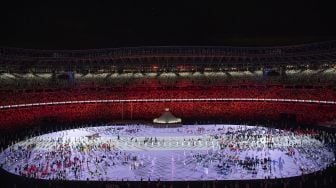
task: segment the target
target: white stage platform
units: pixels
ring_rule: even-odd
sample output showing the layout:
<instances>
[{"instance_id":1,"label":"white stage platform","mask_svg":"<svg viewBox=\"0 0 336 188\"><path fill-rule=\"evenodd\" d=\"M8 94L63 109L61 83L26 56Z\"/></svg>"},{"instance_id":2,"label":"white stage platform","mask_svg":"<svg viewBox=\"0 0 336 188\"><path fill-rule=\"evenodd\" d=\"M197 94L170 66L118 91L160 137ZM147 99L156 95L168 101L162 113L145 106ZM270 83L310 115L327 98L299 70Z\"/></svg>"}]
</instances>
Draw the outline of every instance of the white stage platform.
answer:
<instances>
[{"instance_id":1,"label":"white stage platform","mask_svg":"<svg viewBox=\"0 0 336 188\"><path fill-rule=\"evenodd\" d=\"M332 151L320 141L313 138L311 134L296 134L286 131L261 127L230 125L192 125L175 128L157 128L141 125L119 126L105 125L107 126L84 128L55 132L33 138L17 143L3 151L0 155L0 164L2 168L11 173L35 178L44 179L91 180L114 181L127 180L131 181L146 180L178 181L203 180L238 180L291 177L321 170L333 161L335 157Z\"/></svg>"}]
</instances>

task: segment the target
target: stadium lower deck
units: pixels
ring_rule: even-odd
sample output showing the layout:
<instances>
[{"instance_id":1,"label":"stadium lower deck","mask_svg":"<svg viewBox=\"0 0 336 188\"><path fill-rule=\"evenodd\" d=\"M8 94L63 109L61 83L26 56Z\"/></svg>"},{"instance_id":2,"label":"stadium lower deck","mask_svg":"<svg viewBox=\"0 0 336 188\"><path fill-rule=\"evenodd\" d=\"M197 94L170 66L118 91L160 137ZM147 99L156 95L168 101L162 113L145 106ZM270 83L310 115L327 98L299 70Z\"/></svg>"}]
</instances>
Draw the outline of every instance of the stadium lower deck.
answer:
<instances>
[{"instance_id":1,"label":"stadium lower deck","mask_svg":"<svg viewBox=\"0 0 336 188\"><path fill-rule=\"evenodd\" d=\"M129 125L125 126L105 125L104 126L80 128L50 133L28 139L17 143L4 150L0 155L0 163L3 169L11 173L32 178L45 179L119 181L157 180L168 181L215 180L245 180L271 178L269 179L292 177L315 172L324 169L335 160L334 152L323 141L316 138L317 133L313 131L292 131L258 126L236 125L186 125L176 128L155 128L145 125Z\"/></svg>"}]
</instances>

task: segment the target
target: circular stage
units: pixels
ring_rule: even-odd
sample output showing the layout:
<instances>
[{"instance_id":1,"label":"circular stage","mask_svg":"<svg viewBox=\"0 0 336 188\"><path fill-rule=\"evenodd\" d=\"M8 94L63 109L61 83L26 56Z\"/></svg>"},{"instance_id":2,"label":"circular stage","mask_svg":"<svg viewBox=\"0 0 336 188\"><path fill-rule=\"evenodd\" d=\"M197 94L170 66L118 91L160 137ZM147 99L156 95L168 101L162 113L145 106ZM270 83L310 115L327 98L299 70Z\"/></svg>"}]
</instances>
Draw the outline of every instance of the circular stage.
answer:
<instances>
[{"instance_id":1,"label":"circular stage","mask_svg":"<svg viewBox=\"0 0 336 188\"><path fill-rule=\"evenodd\" d=\"M336 159L332 150L314 137L316 133L309 131L293 132L271 128L240 125L186 125L176 128L155 128L143 125L114 126L108 125L106 126L82 128L56 132L42 135L17 143L6 149L0 155L0 165L7 171L14 174L40 179L119 181L125 180L132 181L146 180L179 181L206 180L242 180L272 178L281 178L297 176L322 170Z\"/></svg>"}]
</instances>

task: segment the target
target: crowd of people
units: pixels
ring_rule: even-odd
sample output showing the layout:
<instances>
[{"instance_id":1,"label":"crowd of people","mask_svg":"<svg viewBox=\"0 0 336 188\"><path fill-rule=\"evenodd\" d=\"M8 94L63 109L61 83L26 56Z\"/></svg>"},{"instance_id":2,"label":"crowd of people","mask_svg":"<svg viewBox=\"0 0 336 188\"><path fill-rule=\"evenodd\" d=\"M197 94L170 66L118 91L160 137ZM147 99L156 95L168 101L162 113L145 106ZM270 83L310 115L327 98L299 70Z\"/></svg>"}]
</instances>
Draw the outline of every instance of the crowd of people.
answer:
<instances>
[{"instance_id":1,"label":"crowd of people","mask_svg":"<svg viewBox=\"0 0 336 188\"><path fill-rule=\"evenodd\" d=\"M42 138L36 137L30 140L28 144L19 145L18 147L11 147L7 150L4 150L3 153L6 157L5 162L0 165L4 167L8 164L14 169L13 173L23 176L32 178L53 180L58 179L78 179L86 175L82 174L85 172L88 180L92 177L100 177L102 173L97 166L111 167L122 164L126 165L132 161L132 167L135 168L137 161L137 156L135 156L130 153L116 149L112 140L97 141L91 138L82 139L77 137L73 140L69 137L63 140L64 133L60 133L59 137L44 137ZM43 150L37 153L36 154L35 150ZM108 158L110 161L104 160ZM19 163L20 160L23 163ZM98 180L103 180L99 178Z\"/></svg>"},{"instance_id":2,"label":"crowd of people","mask_svg":"<svg viewBox=\"0 0 336 188\"><path fill-rule=\"evenodd\" d=\"M100 127L92 127L56 132L32 138L13 144L1 153L0 163L1 167L12 173L30 178L58 180L111 180L118 181L122 179L137 180L144 178L170 180L179 180L187 178L187 180L228 179L261 179L266 178L271 179L288 177L311 173L324 169L335 162L335 148L336 134L320 131L295 130L287 131L272 128L226 125L185 126L181 128L172 128L163 132L161 128L152 128L143 125L119 126L104 126ZM171 175L165 176L166 170L171 168ZM172 163L165 158L172 155ZM175 170L180 172L175 174Z\"/></svg>"},{"instance_id":3,"label":"crowd of people","mask_svg":"<svg viewBox=\"0 0 336 188\"><path fill-rule=\"evenodd\" d=\"M332 163L324 170L306 175L303 174L295 178L275 179L267 179L261 180L237 181L204 181L196 183L197 182L166 182L159 180L142 178L140 183L136 183L125 179L120 182L93 182L89 181L81 182L63 181L59 180L47 181L39 181L32 179L21 178L17 176L13 176L2 171L0 172L4 177L8 177L8 181L4 182L12 187L14 186L41 187L56 187L62 186L69 187L73 186L90 187L171 187L239 187L280 187L296 186L301 187L329 187L334 185L335 166L334 168ZM295 135L304 135L309 134L313 138L321 141L325 145L330 148L335 148L335 133L329 129L326 131L319 130L315 128L311 129L305 129L289 128L284 131L290 131ZM11 145L23 138L23 139L27 139L26 135L34 136L39 135L42 133L31 132L31 129L21 133L21 139L18 139L20 136L18 131L15 136L8 134L2 136L3 140L1 142L3 150L8 143ZM240 165L245 169L250 170L252 175L256 165L256 160L252 160L252 158L243 158L243 160L236 163ZM182 134L192 135L203 134L211 132L202 128L197 129L181 129L178 131ZM129 134L142 134L138 126L132 126L134 127L127 126L131 128L123 130ZM116 140L120 135L121 128L113 127L106 131L116 136ZM218 166L218 170L224 174L229 171L229 166L224 164ZM227 131L229 137L234 131ZM55 131L52 127L48 127L49 131ZM87 125L79 124L78 127L89 126ZM220 126L218 126L217 131L222 131ZM213 135L213 137L219 138L219 135ZM9 140L14 140L14 142L7 142ZM228 148L233 147L228 144L227 143ZM194 156L198 155L195 151ZM237 135L238 138L243 137ZM7 137L11 135L11 139ZM264 164L268 164L267 160ZM13 179L13 181L9 181L9 179ZM262 161L259 158L259 163ZM251 138L255 139L252 135ZM71 127L74 125L68 125ZM269 164L273 164L273 160L272 162Z\"/></svg>"}]
</instances>

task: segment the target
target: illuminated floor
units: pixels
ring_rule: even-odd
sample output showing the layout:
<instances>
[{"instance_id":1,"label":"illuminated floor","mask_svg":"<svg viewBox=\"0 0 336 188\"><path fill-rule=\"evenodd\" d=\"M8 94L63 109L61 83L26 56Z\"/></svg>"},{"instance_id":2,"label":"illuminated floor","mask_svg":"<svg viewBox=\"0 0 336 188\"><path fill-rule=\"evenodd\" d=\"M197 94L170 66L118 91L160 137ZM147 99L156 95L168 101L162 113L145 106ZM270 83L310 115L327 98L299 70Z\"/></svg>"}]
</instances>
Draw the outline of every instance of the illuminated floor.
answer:
<instances>
[{"instance_id":1,"label":"illuminated floor","mask_svg":"<svg viewBox=\"0 0 336 188\"><path fill-rule=\"evenodd\" d=\"M6 149L0 156L0 163L4 169L12 173L36 178L47 179L92 180L137 180L144 179L173 181L174 180L224 180L276 178L297 176L303 173L309 173L323 169L334 160L334 153L319 141L313 138L308 134L295 134L285 131L260 127L229 125L192 125L179 128L156 128L140 125L130 126L106 126L76 129L47 134L20 142Z\"/></svg>"}]
</instances>

